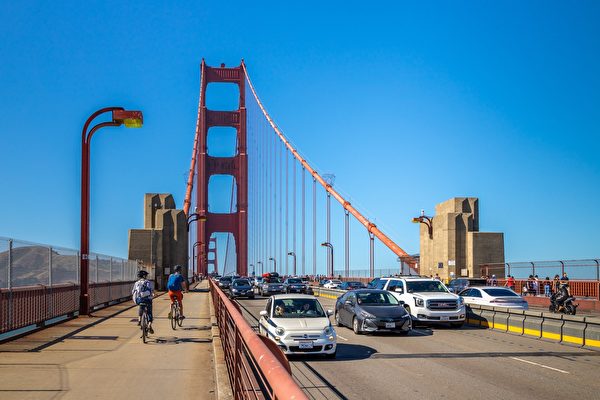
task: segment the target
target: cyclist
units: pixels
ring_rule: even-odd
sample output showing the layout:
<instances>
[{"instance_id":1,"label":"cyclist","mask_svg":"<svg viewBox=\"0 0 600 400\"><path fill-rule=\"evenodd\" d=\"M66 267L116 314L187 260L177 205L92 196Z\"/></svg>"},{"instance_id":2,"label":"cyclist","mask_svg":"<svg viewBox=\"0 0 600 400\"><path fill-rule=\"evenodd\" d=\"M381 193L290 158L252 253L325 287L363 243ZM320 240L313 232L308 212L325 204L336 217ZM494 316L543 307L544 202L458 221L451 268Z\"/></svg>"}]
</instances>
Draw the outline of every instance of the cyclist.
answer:
<instances>
[{"instance_id":1,"label":"cyclist","mask_svg":"<svg viewBox=\"0 0 600 400\"><path fill-rule=\"evenodd\" d=\"M132 292L132 298L136 304L140 305L138 315L138 325L141 325L142 308L142 304L146 305L148 320L148 331L150 334L154 334L152 326L153 317L152 310L153 289L152 282L147 279L148 271L140 270L137 275L139 279L134 284Z\"/></svg>"},{"instance_id":2,"label":"cyclist","mask_svg":"<svg viewBox=\"0 0 600 400\"><path fill-rule=\"evenodd\" d=\"M169 276L167 284L168 293L171 300L171 304L173 304L176 298L179 301L181 313L181 319L185 319L183 308L182 297L183 299L182 288L185 289L186 294L188 292L188 288L187 283L184 278L181 274L182 268L179 264L174 267L175 272Z\"/></svg>"}]
</instances>

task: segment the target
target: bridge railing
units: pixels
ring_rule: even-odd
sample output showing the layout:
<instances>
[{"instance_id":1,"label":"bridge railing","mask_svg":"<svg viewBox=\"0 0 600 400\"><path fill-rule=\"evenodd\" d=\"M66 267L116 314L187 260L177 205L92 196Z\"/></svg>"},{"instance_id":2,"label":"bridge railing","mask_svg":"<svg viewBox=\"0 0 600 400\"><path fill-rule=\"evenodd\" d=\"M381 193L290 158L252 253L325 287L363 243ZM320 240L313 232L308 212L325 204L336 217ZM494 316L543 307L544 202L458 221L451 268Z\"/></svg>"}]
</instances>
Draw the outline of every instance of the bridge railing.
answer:
<instances>
[{"instance_id":1,"label":"bridge railing","mask_svg":"<svg viewBox=\"0 0 600 400\"><path fill-rule=\"evenodd\" d=\"M237 308L214 282L210 280L211 293L220 334L229 376L235 399L307 399L306 395L294 380L285 367L250 326Z\"/></svg>"},{"instance_id":2,"label":"bridge railing","mask_svg":"<svg viewBox=\"0 0 600 400\"><path fill-rule=\"evenodd\" d=\"M79 270L79 251L5 238L0 238L0 334L28 327L42 327L55 319L74 316L79 308L80 287ZM89 288L92 308L97 309L130 297L131 289L138 270L137 262L98 254L90 254L90 281Z\"/></svg>"},{"instance_id":3,"label":"bridge railing","mask_svg":"<svg viewBox=\"0 0 600 400\"><path fill-rule=\"evenodd\" d=\"M600 300L600 281L584 280L569 280L569 291L572 296ZM529 295L544 296L545 292L544 284L544 280L539 280L537 292L534 294L523 289L527 286L527 280L523 279L524 280L515 280L515 292L524 295ZM504 279L498 279L498 286L506 286L506 280ZM551 283L550 288L552 294L554 291L554 283Z\"/></svg>"}]
</instances>

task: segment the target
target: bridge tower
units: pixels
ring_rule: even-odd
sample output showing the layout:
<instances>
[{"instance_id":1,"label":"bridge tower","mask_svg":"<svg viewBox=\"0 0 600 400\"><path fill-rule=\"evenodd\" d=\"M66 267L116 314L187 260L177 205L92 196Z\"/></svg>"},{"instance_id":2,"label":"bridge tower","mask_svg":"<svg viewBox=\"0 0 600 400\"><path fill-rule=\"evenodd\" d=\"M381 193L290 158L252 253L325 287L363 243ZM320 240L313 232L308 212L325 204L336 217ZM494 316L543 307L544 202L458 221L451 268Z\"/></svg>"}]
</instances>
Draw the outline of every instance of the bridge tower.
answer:
<instances>
[{"instance_id":1,"label":"bridge tower","mask_svg":"<svg viewBox=\"0 0 600 400\"><path fill-rule=\"evenodd\" d=\"M245 94L245 75L242 66L227 69L223 63L220 67L208 67L202 59L201 70L201 90L198 123L199 140L198 159L196 166L197 181L196 188L197 210L202 215L206 215L206 220L197 224L197 237L207 246L213 233L222 232L227 232L233 235L235 242L237 269L237 274L247 276L247 258L248 246L247 233L248 229L247 214L248 203L247 198L248 177ZM210 176L217 174L230 175L234 177L237 185L237 212L226 214L208 212L208 185ZM210 110L206 108L206 89L209 83L214 82L237 84L239 88L239 108L235 111L222 111ZM232 157L212 157L207 154L207 140L208 130L212 127L232 127L236 129L237 135L237 153ZM208 271L208 260L202 258L198 266L198 273L206 275ZM207 254L208 249L204 248L203 254Z\"/></svg>"},{"instance_id":2,"label":"bridge tower","mask_svg":"<svg viewBox=\"0 0 600 400\"><path fill-rule=\"evenodd\" d=\"M211 264L213 267L211 270L209 267L208 272L210 273L214 272L218 273L217 242L216 238L211 236L210 241L208 246L207 255L214 254L212 258L212 259L207 257L207 269ZM214 246L211 247L211 243L214 243Z\"/></svg>"}]
</instances>

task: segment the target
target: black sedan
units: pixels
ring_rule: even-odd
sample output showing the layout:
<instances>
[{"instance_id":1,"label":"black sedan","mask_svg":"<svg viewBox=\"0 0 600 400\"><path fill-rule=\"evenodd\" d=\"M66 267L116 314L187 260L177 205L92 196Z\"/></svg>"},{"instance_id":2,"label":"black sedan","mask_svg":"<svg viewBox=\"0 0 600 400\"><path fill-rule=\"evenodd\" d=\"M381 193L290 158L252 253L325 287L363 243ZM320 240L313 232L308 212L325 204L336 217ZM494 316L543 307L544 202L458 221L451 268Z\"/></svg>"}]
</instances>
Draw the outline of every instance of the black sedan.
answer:
<instances>
[{"instance_id":1,"label":"black sedan","mask_svg":"<svg viewBox=\"0 0 600 400\"><path fill-rule=\"evenodd\" d=\"M254 298L254 292L253 287L248 279L234 279L229 288L229 296L232 298L243 297Z\"/></svg>"},{"instance_id":2,"label":"black sedan","mask_svg":"<svg viewBox=\"0 0 600 400\"><path fill-rule=\"evenodd\" d=\"M302 282L301 278L287 278L284 282L284 291L287 293L294 293L313 294L312 288L307 284Z\"/></svg>"},{"instance_id":3,"label":"black sedan","mask_svg":"<svg viewBox=\"0 0 600 400\"><path fill-rule=\"evenodd\" d=\"M217 281L220 288L224 289L228 289L231 284L233 280L231 276L226 276L228 277L222 277Z\"/></svg>"},{"instance_id":4,"label":"black sedan","mask_svg":"<svg viewBox=\"0 0 600 400\"><path fill-rule=\"evenodd\" d=\"M343 282L340 286L339 289L344 290L352 290L361 289L365 288L365 285L360 282L356 281L345 281L347 282Z\"/></svg>"},{"instance_id":5,"label":"black sedan","mask_svg":"<svg viewBox=\"0 0 600 400\"><path fill-rule=\"evenodd\" d=\"M375 332L396 332L402 334L407 334L412 328L411 317L404 308L402 303L385 290L367 289L361 289L348 292L338 298L335 307L335 319L337 326L347 326L352 328L356 334Z\"/></svg>"}]
</instances>

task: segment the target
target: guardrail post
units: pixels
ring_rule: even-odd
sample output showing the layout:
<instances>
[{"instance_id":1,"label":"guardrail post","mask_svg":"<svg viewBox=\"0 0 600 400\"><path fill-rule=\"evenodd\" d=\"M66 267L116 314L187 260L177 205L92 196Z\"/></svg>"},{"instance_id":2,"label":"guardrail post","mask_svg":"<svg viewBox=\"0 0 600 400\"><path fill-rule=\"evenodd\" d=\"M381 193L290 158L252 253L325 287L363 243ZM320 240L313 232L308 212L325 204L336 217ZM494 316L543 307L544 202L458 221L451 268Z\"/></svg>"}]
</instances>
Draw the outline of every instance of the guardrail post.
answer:
<instances>
[{"instance_id":1,"label":"guardrail post","mask_svg":"<svg viewBox=\"0 0 600 400\"><path fill-rule=\"evenodd\" d=\"M534 262L530 262L532 265L532 273L531 275L535 276L535 266Z\"/></svg>"}]
</instances>

